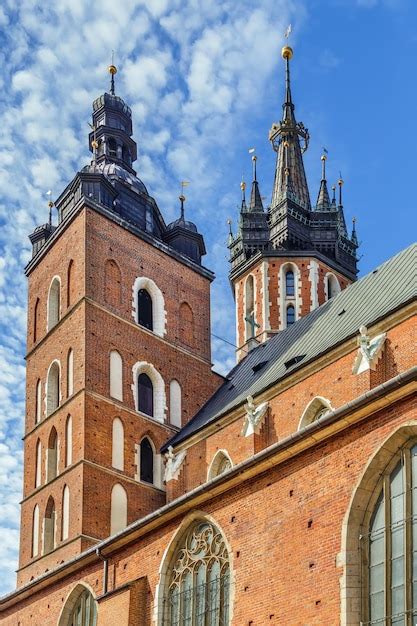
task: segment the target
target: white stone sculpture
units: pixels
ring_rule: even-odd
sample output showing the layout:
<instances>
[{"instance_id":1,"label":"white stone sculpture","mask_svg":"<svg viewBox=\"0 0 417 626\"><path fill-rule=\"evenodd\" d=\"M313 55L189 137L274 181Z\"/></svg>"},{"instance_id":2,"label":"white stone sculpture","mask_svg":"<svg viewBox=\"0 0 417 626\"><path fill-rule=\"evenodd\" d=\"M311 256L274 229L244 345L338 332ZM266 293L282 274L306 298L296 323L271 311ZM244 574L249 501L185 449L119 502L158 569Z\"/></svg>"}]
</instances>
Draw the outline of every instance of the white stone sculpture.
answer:
<instances>
[{"instance_id":1,"label":"white stone sculpture","mask_svg":"<svg viewBox=\"0 0 417 626\"><path fill-rule=\"evenodd\" d=\"M370 369L375 370L383 349L386 338L386 332L378 335L372 339L368 336L368 331L366 326L362 326L358 329L360 334L358 340L359 346L352 370L354 374L360 374Z\"/></svg>"},{"instance_id":2,"label":"white stone sculpture","mask_svg":"<svg viewBox=\"0 0 417 626\"><path fill-rule=\"evenodd\" d=\"M173 447L169 445L168 450L165 456L166 460L166 465L165 469L164 478L165 482L172 480L178 480L178 479L182 464L186 456L186 450L184 450L175 455L173 451Z\"/></svg>"},{"instance_id":3,"label":"white stone sculpture","mask_svg":"<svg viewBox=\"0 0 417 626\"><path fill-rule=\"evenodd\" d=\"M242 431L242 435L246 437L259 432L261 427L268 408L268 402L263 402L257 407L255 407L254 401L252 396L247 396L247 404L245 405L245 409L246 413L244 419L244 423Z\"/></svg>"}]
</instances>

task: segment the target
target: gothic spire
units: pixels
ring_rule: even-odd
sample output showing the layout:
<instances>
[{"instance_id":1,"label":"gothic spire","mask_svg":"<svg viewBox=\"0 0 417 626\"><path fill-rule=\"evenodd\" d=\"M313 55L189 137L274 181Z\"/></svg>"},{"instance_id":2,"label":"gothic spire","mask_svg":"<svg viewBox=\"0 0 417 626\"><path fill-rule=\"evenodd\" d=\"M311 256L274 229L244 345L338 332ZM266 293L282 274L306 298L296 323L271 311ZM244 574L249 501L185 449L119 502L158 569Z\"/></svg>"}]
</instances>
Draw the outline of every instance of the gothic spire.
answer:
<instances>
[{"instance_id":1,"label":"gothic spire","mask_svg":"<svg viewBox=\"0 0 417 626\"><path fill-rule=\"evenodd\" d=\"M316 207L317 210L321 211L330 209L330 199L327 186L326 173L327 150L323 149L323 153L321 157L322 165L322 176Z\"/></svg>"},{"instance_id":2,"label":"gothic spire","mask_svg":"<svg viewBox=\"0 0 417 626\"><path fill-rule=\"evenodd\" d=\"M310 210L311 204L303 162L302 153L308 148L309 133L302 123L297 123L295 117L291 91L290 72L290 60L294 54L290 46L285 46L282 50L282 54L286 67L286 75L285 98L283 105L283 118L279 123L273 124L269 134L269 138L277 155L275 177L272 196L271 209L276 208L284 198L290 198L305 209ZM304 143L302 148L300 144L301 139Z\"/></svg>"},{"instance_id":3,"label":"gothic spire","mask_svg":"<svg viewBox=\"0 0 417 626\"><path fill-rule=\"evenodd\" d=\"M252 211L263 211L263 206L262 199L260 194L259 185L257 179L257 170L256 166L257 160L256 154L252 156L253 170L253 180L252 184L250 201L249 210Z\"/></svg>"},{"instance_id":4,"label":"gothic spire","mask_svg":"<svg viewBox=\"0 0 417 626\"><path fill-rule=\"evenodd\" d=\"M356 220L355 216L352 220L352 228L351 241L356 245L354 246L358 246L358 242L356 230Z\"/></svg>"},{"instance_id":5,"label":"gothic spire","mask_svg":"<svg viewBox=\"0 0 417 626\"><path fill-rule=\"evenodd\" d=\"M245 212L247 211L246 198L246 183L243 178L243 176L242 175L242 180L240 184L240 188L242 193L241 208L241 212Z\"/></svg>"}]
</instances>

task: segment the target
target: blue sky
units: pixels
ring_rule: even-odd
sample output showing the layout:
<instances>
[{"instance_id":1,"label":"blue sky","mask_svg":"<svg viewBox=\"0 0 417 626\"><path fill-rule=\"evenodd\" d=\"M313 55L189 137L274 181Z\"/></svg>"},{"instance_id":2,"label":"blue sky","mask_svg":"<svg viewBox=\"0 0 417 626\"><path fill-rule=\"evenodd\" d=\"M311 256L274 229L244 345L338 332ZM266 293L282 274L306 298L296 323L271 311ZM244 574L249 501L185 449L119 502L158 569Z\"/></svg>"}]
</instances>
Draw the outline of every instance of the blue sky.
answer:
<instances>
[{"instance_id":1,"label":"blue sky","mask_svg":"<svg viewBox=\"0 0 417 626\"><path fill-rule=\"evenodd\" d=\"M270 199L275 156L266 138L272 122L280 120L283 91L282 36L288 23L293 24L292 80L297 119L310 128L311 142L305 160L313 202L319 187L321 146L329 149L328 172L329 184L343 172L347 222L356 215L360 244L360 274L365 273L414 241L416 228L414 119L416 106L417 6L413 0L219 0L137 0L89 2L83 0L3 1L0 7L0 530L0 593L14 588L21 490L24 401L24 360L26 325L26 288L23 269L30 255L28 232L47 219L46 190L52 189L56 197L77 171L90 160L87 139L92 100L107 88L106 68L113 48L118 67L117 92L133 107L135 140L139 143L138 174L157 201L167 221L178 215L179 180L188 179L186 212L205 235L208 252L205 262L218 275L212 291L212 332L234 342L234 308L227 277L226 221L229 216L236 222L242 172L250 180L251 163L247 150L255 145L259 157L258 170L262 194ZM234 365L233 350L228 344L213 340L213 355L216 366L224 370Z\"/></svg>"}]
</instances>

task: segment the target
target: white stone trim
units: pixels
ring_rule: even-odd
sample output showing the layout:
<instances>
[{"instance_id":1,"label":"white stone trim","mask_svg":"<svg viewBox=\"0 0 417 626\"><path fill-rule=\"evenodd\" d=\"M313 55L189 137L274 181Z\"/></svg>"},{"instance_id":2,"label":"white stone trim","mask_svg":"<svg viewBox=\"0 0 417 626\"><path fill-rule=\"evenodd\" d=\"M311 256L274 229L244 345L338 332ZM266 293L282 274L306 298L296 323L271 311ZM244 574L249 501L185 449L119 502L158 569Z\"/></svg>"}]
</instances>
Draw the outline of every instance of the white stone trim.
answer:
<instances>
[{"instance_id":1,"label":"white stone trim","mask_svg":"<svg viewBox=\"0 0 417 626\"><path fill-rule=\"evenodd\" d=\"M74 352L71 347L68 352L67 359L67 396L68 398L72 396L74 392Z\"/></svg>"},{"instance_id":2,"label":"white stone trim","mask_svg":"<svg viewBox=\"0 0 417 626\"><path fill-rule=\"evenodd\" d=\"M72 464L73 441L72 432L72 416L68 415L66 420L65 427L65 466L67 467Z\"/></svg>"},{"instance_id":3,"label":"white stone trim","mask_svg":"<svg viewBox=\"0 0 417 626\"><path fill-rule=\"evenodd\" d=\"M208 469L207 476L207 481L208 481L214 478L218 475L217 471L220 464L225 458L230 461L231 466L233 467L233 462L227 450L225 449L219 449L214 455Z\"/></svg>"},{"instance_id":4,"label":"white stone trim","mask_svg":"<svg viewBox=\"0 0 417 626\"><path fill-rule=\"evenodd\" d=\"M235 332L236 340L235 342L238 347L239 343L239 302L240 286L240 282L236 282L238 283L235 283Z\"/></svg>"},{"instance_id":5,"label":"white stone trim","mask_svg":"<svg viewBox=\"0 0 417 626\"><path fill-rule=\"evenodd\" d=\"M124 426L122 421L119 417L115 417L112 422L112 467L119 470L124 471L124 447L125 443L124 430Z\"/></svg>"},{"instance_id":6,"label":"white stone trim","mask_svg":"<svg viewBox=\"0 0 417 626\"><path fill-rule=\"evenodd\" d=\"M320 410L324 408L329 412L334 410L329 400L321 396L316 396L308 403L304 410L299 422L298 430L300 430L308 425L313 422L315 417Z\"/></svg>"},{"instance_id":7,"label":"white stone trim","mask_svg":"<svg viewBox=\"0 0 417 626\"><path fill-rule=\"evenodd\" d=\"M332 281L335 287L335 294L340 293L341 289L340 283L336 275L332 272L327 272L324 277L324 284L325 300L327 301L329 300L328 287L329 281Z\"/></svg>"},{"instance_id":8,"label":"white stone trim","mask_svg":"<svg viewBox=\"0 0 417 626\"><path fill-rule=\"evenodd\" d=\"M138 411L138 376L143 373L148 375L153 384L154 412L154 416L146 416L149 418L159 422L164 423L167 409L166 402L165 386L164 381L161 375L152 364L143 361L133 364L132 371L133 381L131 387L133 395L135 410Z\"/></svg>"},{"instance_id":9,"label":"white stone trim","mask_svg":"<svg viewBox=\"0 0 417 626\"><path fill-rule=\"evenodd\" d=\"M114 483L111 493L111 503L110 526L110 535L113 535L127 527L127 523L128 501L126 489L119 483Z\"/></svg>"},{"instance_id":10,"label":"white stone trim","mask_svg":"<svg viewBox=\"0 0 417 626\"><path fill-rule=\"evenodd\" d=\"M40 505L36 504L33 510L32 517L32 539L31 554L32 558L37 557L39 553L39 543L40 513L39 506Z\"/></svg>"},{"instance_id":11,"label":"white stone trim","mask_svg":"<svg viewBox=\"0 0 417 626\"><path fill-rule=\"evenodd\" d=\"M315 259L311 259L309 266L308 264L309 274L310 288L311 292L310 305L310 311L311 311L318 307L319 303L318 294L319 272L319 265Z\"/></svg>"},{"instance_id":12,"label":"white stone trim","mask_svg":"<svg viewBox=\"0 0 417 626\"><path fill-rule=\"evenodd\" d=\"M109 354L109 392L111 397L120 401L123 401L123 360L121 354L116 350L111 350Z\"/></svg>"},{"instance_id":13,"label":"white stone trim","mask_svg":"<svg viewBox=\"0 0 417 626\"><path fill-rule=\"evenodd\" d=\"M299 319L301 312L302 299L301 294L301 280L300 271L297 265L291 262L286 262L281 265L279 272L279 292L278 301L280 317L279 318L279 330L283 330L287 327L286 320L286 309L291 303L294 307L295 311L295 321ZM294 274L294 296L286 296L286 287L285 276L288 270L292 270Z\"/></svg>"},{"instance_id":14,"label":"white stone trim","mask_svg":"<svg viewBox=\"0 0 417 626\"><path fill-rule=\"evenodd\" d=\"M267 261L263 261L261 265L262 285L262 304L263 326L263 330L270 330L270 319L269 296L269 274L268 276L269 265Z\"/></svg>"},{"instance_id":15,"label":"white stone trim","mask_svg":"<svg viewBox=\"0 0 417 626\"><path fill-rule=\"evenodd\" d=\"M170 381L169 393L170 391L170 424L175 426L181 428L182 422L182 391L180 383L175 378Z\"/></svg>"},{"instance_id":16,"label":"white stone trim","mask_svg":"<svg viewBox=\"0 0 417 626\"><path fill-rule=\"evenodd\" d=\"M157 454L155 445L150 435L148 434L144 434L139 443L135 445L135 481L142 482L140 478L140 448L142 441L146 438L150 443L152 448L153 454L153 480L152 485L158 489L165 490L165 486L163 480L163 458L161 454ZM149 485L151 483L145 483Z\"/></svg>"},{"instance_id":17,"label":"white stone trim","mask_svg":"<svg viewBox=\"0 0 417 626\"><path fill-rule=\"evenodd\" d=\"M245 319L247 314L247 310L246 301L248 281L251 276L253 280L253 301L254 321L257 322L256 310L257 308L257 280L255 274L250 273L245 277L244 288L244 303L243 312L244 334L244 341L246 341L250 338L248 335L248 324ZM255 329L255 336L257 334Z\"/></svg>"},{"instance_id":18,"label":"white stone trim","mask_svg":"<svg viewBox=\"0 0 417 626\"><path fill-rule=\"evenodd\" d=\"M62 527L61 540L63 541L67 540L69 536L70 520L70 491L68 485L65 485L63 490L62 499Z\"/></svg>"},{"instance_id":19,"label":"white stone trim","mask_svg":"<svg viewBox=\"0 0 417 626\"><path fill-rule=\"evenodd\" d=\"M45 388L45 396L44 400L45 406L45 416L48 417L53 411L48 412L48 395L49 379L50 371L53 365L57 364L59 369L58 390L58 405L52 410L56 410L61 404L62 400L61 385L62 381L61 370L61 365L59 359L54 359L50 364L47 371L46 381Z\"/></svg>"},{"instance_id":20,"label":"white stone trim","mask_svg":"<svg viewBox=\"0 0 417 626\"><path fill-rule=\"evenodd\" d=\"M83 583L77 583L70 592L68 592L67 596L61 610L57 624L57 626L68 626L69 620L71 616L72 611L82 593L87 590L91 595L96 606L96 612L97 610L97 604L95 598L95 594L92 588L86 583L82 582Z\"/></svg>"},{"instance_id":21,"label":"white stone trim","mask_svg":"<svg viewBox=\"0 0 417 626\"><path fill-rule=\"evenodd\" d=\"M61 318L62 307L61 302L61 292L62 290L61 279L59 275L55 275L51 280L48 292L47 304L47 308L46 323L47 321L46 331L47 333L58 323ZM58 316L56 320L50 320L50 316L54 311L50 311L51 303L51 290L55 281L59 283L58 309L57 314Z\"/></svg>"},{"instance_id":22,"label":"white stone trim","mask_svg":"<svg viewBox=\"0 0 417 626\"><path fill-rule=\"evenodd\" d=\"M147 277L137 277L132 288L132 316L136 323L138 323L138 317L137 300L139 289L146 289L151 297L152 301L153 327L153 332L159 336L164 337L166 333L166 315L164 299L162 292L153 280Z\"/></svg>"}]
</instances>

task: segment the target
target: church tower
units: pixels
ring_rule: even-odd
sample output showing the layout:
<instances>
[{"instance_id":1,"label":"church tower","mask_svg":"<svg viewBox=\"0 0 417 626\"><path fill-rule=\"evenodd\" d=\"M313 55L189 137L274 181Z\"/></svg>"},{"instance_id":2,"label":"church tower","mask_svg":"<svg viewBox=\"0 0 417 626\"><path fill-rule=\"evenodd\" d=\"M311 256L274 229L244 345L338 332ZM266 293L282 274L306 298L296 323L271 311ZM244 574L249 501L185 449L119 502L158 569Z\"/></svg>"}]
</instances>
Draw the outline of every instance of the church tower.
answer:
<instances>
[{"instance_id":1,"label":"church tower","mask_svg":"<svg viewBox=\"0 0 417 626\"><path fill-rule=\"evenodd\" d=\"M28 307L26 415L24 443L24 492L21 507L20 559L18 577L19 586L77 555L104 538L162 506L166 501L160 447L186 423L216 389L222 379L211 371L210 338L210 284L214 275L200 263L205 251L203 238L193 223L185 219L183 194L179 219L167 225L157 205L132 167L137 157L137 146L132 136L131 108L115 93L115 67L111 65L111 89L94 101L89 145L94 159L81 170L53 204L58 212L58 225L50 223L37 227L30 236L34 253L26 269L29 290Z\"/></svg>"},{"instance_id":2,"label":"church tower","mask_svg":"<svg viewBox=\"0 0 417 626\"><path fill-rule=\"evenodd\" d=\"M249 206L246 201L245 183L241 184L242 196L238 232L234 235L230 232L229 243L231 267L230 278L234 291L236 309L237 359L244 358L250 349L269 338L318 306L355 280L357 272L357 239L354 225L351 236L347 234L342 201L343 179L338 180L338 201L334 185L332 200L329 195L326 177L326 150L322 156L322 178L316 204L312 207L303 161L303 153L308 147L309 133L302 123L296 121L290 83L290 61L294 53L288 45L282 51L285 67L285 95L281 121L272 125L269 136L273 148L277 155L271 203L265 211L260 193L256 170L256 155L253 156L253 178Z\"/></svg>"}]
</instances>

